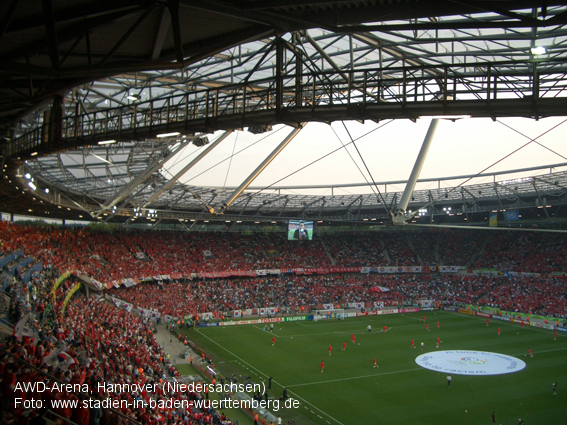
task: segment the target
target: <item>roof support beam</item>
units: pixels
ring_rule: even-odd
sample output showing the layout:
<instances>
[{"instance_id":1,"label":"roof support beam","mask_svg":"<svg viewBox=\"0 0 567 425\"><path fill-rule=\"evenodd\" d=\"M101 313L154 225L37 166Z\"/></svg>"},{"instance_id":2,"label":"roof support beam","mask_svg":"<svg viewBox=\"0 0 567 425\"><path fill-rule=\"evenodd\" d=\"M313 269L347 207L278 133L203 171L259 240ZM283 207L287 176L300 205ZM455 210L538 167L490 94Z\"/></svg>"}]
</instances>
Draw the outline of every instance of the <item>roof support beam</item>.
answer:
<instances>
[{"instance_id":1,"label":"roof support beam","mask_svg":"<svg viewBox=\"0 0 567 425\"><path fill-rule=\"evenodd\" d=\"M164 185L151 195L144 205L144 207L150 205L162 194L166 191L184 175L188 171L216 147L232 133L232 131L226 131L218 138L214 142L210 144L195 158L190 162Z\"/></svg>"},{"instance_id":2,"label":"roof support beam","mask_svg":"<svg viewBox=\"0 0 567 425\"><path fill-rule=\"evenodd\" d=\"M173 151L165 158L152 164L142 173L121 189L115 197L105 202L102 207L95 215L96 216L100 215L104 211L110 209L116 205L130 194L141 184L162 167L167 162L179 152L186 147L190 140L185 140L180 143L178 148Z\"/></svg>"},{"instance_id":3,"label":"roof support beam","mask_svg":"<svg viewBox=\"0 0 567 425\"><path fill-rule=\"evenodd\" d=\"M52 68L59 72L60 67L59 60L59 52L54 20L53 11L51 0L42 0L43 15L44 17L47 36L48 45Z\"/></svg>"},{"instance_id":4,"label":"roof support beam","mask_svg":"<svg viewBox=\"0 0 567 425\"><path fill-rule=\"evenodd\" d=\"M162 17L160 23L159 30L158 30L152 54L152 60L158 60L162 51L164 42L171 24L171 14L167 8L163 8Z\"/></svg>"},{"instance_id":5,"label":"roof support beam","mask_svg":"<svg viewBox=\"0 0 567 425\"><path fill-rule=\"evenodd\" d=\"M289 197L286 195L285 197L284 195L285 201L280 210L276 216L279 217L281 217L289 201Z\"/></svg>"},{"instance_id":6,"label":"roof support beam","mask_svg":"<svg viewBox=\"0 0 567 425\"><path fill-rule=\"evenodd\" d=\"M112 57L116 52L123 44L134 32L138 27L148 16L153 9L149 6L145 11L134 23L110 50L100 63L99 66L104 66Z\"/></svg>"},{"instance_id":7,"label":"roof support beam","mask_svg":"<svg viewBox=\"0 0 567 425\"><path fill-rule=\"evenodd\" d=\"M0 39L2 38L11 22L17 5L19 2L19 0L12 0L9 7L4 19L0 24Z\"/></svg>"},{"instance_id":8,"label":"roof support beam","mask_svg":"<svg viewBox=\"0 0 567 425\"><path fill-rule=\"evenodd\" d=\"M179 0L168 0L168 7L171 17L171 24L173 32L174 42L174 46L176 59L179 64L183 64L184 59L183 54L182 39L180 26L179 7Z\"/></svg>"},{"instance_id":9,"label":"roof support beam","mask_svg":"<svg viewBox=\"0 0 567 425\"><path fill-rule=\"evenodd\" d=\"M220 6L216 1L192 0L181 0L181 5L188 8L213 12L233 18L245 19L265 26L279 29L283 31L289 31L295 29L298 25L295 19L284 14L278 14L276 17L269 13L261 13L239 7L237 5L233 6L228 2L223 3L221 8Z\"/></svg>"},{"instance_id":10,"label":"roof support beam","mask_svg":"<svg viewBox=\"0 0 567 425\"><path fill-rule=\"evenodd\" d=\"M345 81L349 80L348 76L333 60L317 42L309 35L307 31L305 31L304 36L309 42L317 51L337 72Z\"/></svg>"},{"instance_id":11,"label":"roof support beam","mask_svg":"<svg viewBox=\"0 0 567 425\"><path fill-rule=\"evenodd\" d=\"M532 182L532 184L537 195L538 200L540 201L540 205L542 206L544 213L546 217L549 222L553 222L552 221L551 217L550 217L545 204L537 187L535 179L533 179Z\"/></svg>"},{"instance_id":12,"label":"roof support beam","mask_svg":"<svg viewBox=\"0 0 567 425\"><path fill-rule=\"evenodd\" d=\"M405 225L408 218L406 217L406 210L415 187L417 181L433 139L439 120L437 119L433 119L430 124L429 128L423 143L404 191L395 214L392 219L394 225ZM409 217L409 218L413 218L414 214Z\"/></svg>"},{"instance_id":13,"label":"roof support beam","mask_svg":"<svg viewBox=\"0 0 567 425\"><path fill-rule=\"evenodd\" d=\"M288 135L264 160L233 193L224 203L221 207L221 213L229 209L230 206L242 193L255 179L277 156L293 139L301 130L306 123L300 123L297 127L292 129L292 130Z\"/></svg>"}]
</instances>

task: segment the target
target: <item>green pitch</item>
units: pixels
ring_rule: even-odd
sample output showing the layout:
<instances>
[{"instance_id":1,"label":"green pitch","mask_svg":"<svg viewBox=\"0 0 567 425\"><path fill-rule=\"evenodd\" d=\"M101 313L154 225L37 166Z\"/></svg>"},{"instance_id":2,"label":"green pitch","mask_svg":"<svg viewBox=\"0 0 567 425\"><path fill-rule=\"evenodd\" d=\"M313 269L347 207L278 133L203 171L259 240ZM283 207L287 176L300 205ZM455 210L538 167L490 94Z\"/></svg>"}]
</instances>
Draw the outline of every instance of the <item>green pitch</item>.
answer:
<instances>
[{"instance_id":1,"label":"green pitch","mask_svg":"<svg viewBox=\"0 0 567 425\"><path fill-rule=\"evenodd\" d=\"M252 382L262 382L273 376L272 389L268 391L270 397L281 397L284 386L288 388L288 395L301 401L301 408L278 411L285 423L292 418L298 424L345 425L406 424L491 424L491 413L496 411L497 424L517 424L520 418L527 424L567 424L567 334L558 333L556 342L551 331L492 320L487 328L484 318L439 311L330 320L276 323L272 332L262 330L262 325L199 328L186 331L190 338L212 355L218 370L225 375L241 375L240 383L247 374ZM526 368L520 372L491 376L474 376L452 375L451 388L447 386L446 374L424 369L415 364L415 358L422 353L420 345L423 340L425 347L423 353L440 350L474 350L495 352L517 357L526 362ZM426 331L422 318L425 313L430 331ZM553 396L552 385L557 382L557 396ZM350 341L351 332L356 338L356 345ZM271 336L276 336L276 345L272 346ZM378 368L373 368L373 357L377 360ZM321 360L325 363L324 372L320 371ZM328 354L328 345L332 345L332 356ZM443 342L436 348L437 336ZM411 338L417 348L410 349ZM343 342L347 342L346 350L341 350ZM534 357L530 358L528 348L532 349ZM497 327L501 327L501 336L497 335ZM371 332L366 331L369 324L373 327Z\"/></svg>"}]
</instances>

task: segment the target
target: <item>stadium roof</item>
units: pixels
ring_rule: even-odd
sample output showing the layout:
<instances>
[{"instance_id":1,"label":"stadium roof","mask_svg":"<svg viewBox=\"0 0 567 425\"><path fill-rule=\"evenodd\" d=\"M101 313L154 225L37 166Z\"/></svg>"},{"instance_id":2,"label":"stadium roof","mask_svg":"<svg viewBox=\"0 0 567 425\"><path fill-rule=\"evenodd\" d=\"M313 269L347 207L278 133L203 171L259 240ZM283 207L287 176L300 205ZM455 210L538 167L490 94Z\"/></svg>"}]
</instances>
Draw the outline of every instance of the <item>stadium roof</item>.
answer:
<instances>
[{"instance_id":1,"label":"stadium roof","mask_svg":"<svg viewBox=\"0 0 567 425\"><path fill-rule=\"evenodd\" d=\"M236 192L184 185L160 171L168 158L188 143L211 147L206 135L218 130L263 132L280 123L297 128L310 121L413 119L425 115L466 115L491 118L514 116L535 118L564 115L567 108L566 84L567 60L567 6L553 2L507 1L458 3L446 1L315 1L119 1L61 0L24 2L16 0L0 5L3 18L0 48L0 127L5 135L1 158L7 174L2 182L3 210L73 218L92 215L120 222L129 221L141 211L165 211L164 220L181 219L214 211ZM354 195L347 197L295 195L255 191L251 197L247 185L237 197L229 214L270 219L302 216L345 221L376 218L397 201L392 192L382 201L374 195ZM557 175L555 188L528 184L516 198L528 197L531 208L548 192L560 199L562 176ZM52 192L40 206L22 176L28 172ZM486 208L502 207L502 197L493 191L471 188L477 206L484 193L491 193ZM463 205L467 203L462 187L452 192ZM413 198L437 199L445 195L418 193Z\"/></svg>"}]
</instances>

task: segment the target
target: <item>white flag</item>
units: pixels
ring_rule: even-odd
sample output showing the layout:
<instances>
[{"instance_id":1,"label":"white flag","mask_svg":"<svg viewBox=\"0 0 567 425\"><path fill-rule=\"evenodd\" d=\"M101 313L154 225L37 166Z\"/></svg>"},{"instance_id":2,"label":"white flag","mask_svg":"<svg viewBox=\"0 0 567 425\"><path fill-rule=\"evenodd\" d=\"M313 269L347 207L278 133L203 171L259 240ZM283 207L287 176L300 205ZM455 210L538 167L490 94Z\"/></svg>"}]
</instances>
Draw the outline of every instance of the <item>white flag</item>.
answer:
<instances>
[{"instance_id":1,"label":"white flag","mask_svg":"<svg viewBox=\"0 0 567 425\"><path fill-rule=\"evenodd\" d=\"M21 338L24 333L25 328L30 318L30 314L29 312L21 318L17 323L14 328L14 334L17 339L21 339Z\"/></svg>"}]
</instances>

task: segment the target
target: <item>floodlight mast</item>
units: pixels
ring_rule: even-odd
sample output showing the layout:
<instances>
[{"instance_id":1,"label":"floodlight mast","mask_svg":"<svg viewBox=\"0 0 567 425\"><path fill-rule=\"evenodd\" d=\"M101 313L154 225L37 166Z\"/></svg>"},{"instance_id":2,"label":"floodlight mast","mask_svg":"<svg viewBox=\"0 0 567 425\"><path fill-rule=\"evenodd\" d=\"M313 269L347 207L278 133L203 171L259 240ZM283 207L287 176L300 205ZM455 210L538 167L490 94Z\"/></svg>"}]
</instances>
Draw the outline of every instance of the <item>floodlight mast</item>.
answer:
<instances>
[{"instance_id":1,"label":"floodlight mast","mask_svg":"<svg viewBox=\"0 0 567 425\"><path fill-rule=\"evenodd\" d=\"M438 124L439 119L436 118L431 121L430 125L415 163L409 179L407 183L401 199L396 210L392 215L391 219L393 225L398 226L406 225L409 219L413 218L414 214L408 216L406 212L409 202L420 174Z\"/></svg>"}]
</instances>

